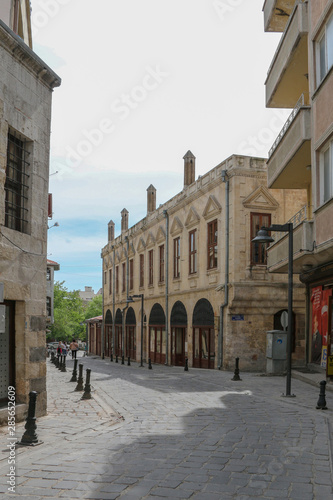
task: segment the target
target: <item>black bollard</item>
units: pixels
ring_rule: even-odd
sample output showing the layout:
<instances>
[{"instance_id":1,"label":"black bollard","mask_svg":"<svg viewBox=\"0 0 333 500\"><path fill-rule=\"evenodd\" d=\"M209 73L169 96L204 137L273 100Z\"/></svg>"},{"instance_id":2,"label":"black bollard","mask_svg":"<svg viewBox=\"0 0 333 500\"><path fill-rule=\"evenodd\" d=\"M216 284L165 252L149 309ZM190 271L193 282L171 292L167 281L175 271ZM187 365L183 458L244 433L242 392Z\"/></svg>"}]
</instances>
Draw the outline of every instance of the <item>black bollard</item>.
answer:
<instances>
[{"instance_id":1,"label":"black bollard","mask_svg":"<svg viewBox=\"0 0 333 500\"><path fill-rule=\"evenodd\" d=\"M234 377L230 380L235 381L240 381L242 380L239 375L239 360L238 356L235 360L235 366Z\"/></svg>"},{"instance_id":2,"label":"black bollard","mask_svg":"<svg viewBox=\"0 0 333 500\"><path fill-rule=\"evenodd\" d=\"M78 361L76 358L74 361L74 366L72 374L72 378L71 378L70 382L77 382L77 365Z\"/></svg>"},{"instance_id":3,"label":"black bollard","mask_svg":"<svg viewBox=\"0 0 333 500\"><path fill-rule=\"evenodd\" d=\"M118 363L118 355L116 355L116 359L115 362Z\"/></svg>"},{"instance_id":4,"label":"black bollard","mask_svg":"<svg viewBox=\"0 0 333 500\"><path fill-rule=\"evenodd\" d=\"M113 355L111 352L110 361L111 362L113 362Z\"/></svg>"},{"instance_id":5,"label":"black bollard","mask_svg":"<svg viewBox=\"0 0 333 500\"><path fill-rule=\"evenodd\" d=\"M84 390L84 394L83 394L81 399L91 399L91 394L90 377L91 371L92 370L88 369L86 371L86 381Z\"/></svg>"},{"instance_id":6,"label":"black bollard","mask_svg":"<svg viewBox=\"0 0 333 500\"><path fill-rule=\"evenodd\" d=\"M38 437L36 433L37 426L36 425L36 419L35 415L36 411L36 406L37 392L32 390L29 394L29 400L28 415L26 421L25 428L25 432L22 437L20 442L17 444L32 446L42 443L38 441Z\"/></svg>"},{"instance_id":7,"label":"black bollard","mask_svg":"<svg viewBox=\"0 0 333 500\"><path fill-rule=\"evenodd\" d=\"M127 365L130 366L131 365L130 361L130 357L128 357L128 361Z\"/></svg>"},{"instance_id":8,"label":"black bollard","mask_svg":"<svg viewBox=\"0 0 333 500\"><path fill-rule=\"evenodd\" d=\"M57 366L60 371L62 370L63 358L63 357L61 354L59 358L59 362L58 366Z\"/></svg>"},{"instance_id":9,"label":"black bollard","mask_svg":"<svg viewBox=\"0 0 333 500\"><path fill-rule=\"evenodd\" d=\"M185 364L184 371L189 371L188 364L188 358L185 359Z\"/></svg>"},{"instance_id":10,"label":"black bollard","mask_svg":"<svg viewBox=\"0 0 333 500\"><path fill-rule=\"evenodd\" d=\"M82 391L84 390L83 385L83 364L79 364L79 376L77 386L76 385L75 391Z\"/></svg>"},{"instance_id":11,"label":"black bollard","mask_svg":"<svg viewBox=\"0 0 333 500\"><path fill-rule=\"evenodd\" d=\"M61 372L67 372L66 367L66 356L63 356L63 361L61 369Z\"/></svg>"},{"instance_id":12,"label":"black bollard","mask_svg":"<svg viewBox=\"0 0 333 500\"><path fill-rule=\"evenodd\" d=\"M320 384L320 393L316 408L316 409L320 409L325 410L327 409L326 403L325 392L326 381L321 381Z\"/></svg>"},{"instance_id":13,"label":"black bollard","mask_svg":"<svg viewBox=\"0 0 333 500\"><path fill-rule=\"evenodd\" d=\"M124 365L125 364L124 361L124 355L122 355L122 360L121 364Z\"/></svg>"},{"instance_id":14,"label":"black bollard","mask_svg":"<svg viewBox=\"0 0 333 500\"><path fill-rule=\"evenodd\" d=\"M103 352L102 357L103 361L105 358L105 353Z\"/></svg>"},{"instance_id":15,"label":"black bollard","mask_svg":"<svg viewBox=\"0 0 333 500\"><path fill-rule=\"evenodd\" d=\"M55 361L55 356L53 351L51 351L51 360L50 360L53 364Z\"/></svg>"},{"instance_id":16,"label":"black bollard","mask_svg":"<svg viewBox=\"0 0 333 500\"><path fill-rule=\"evenodd\" d=\"M149 357L148 364L148 369L152 369L151 357L150 359Z\"/></svg>"},{"instance_id":17,"label":"black bollard","mask_svg":"<svg viewBox=\"0 0 333 500\"><path fill-rule=\"evenodd\" d=\"M55 363L54 363L57 369L59 365L59 355L57 355L55 361Z\"/></svg>"}]
</instances>

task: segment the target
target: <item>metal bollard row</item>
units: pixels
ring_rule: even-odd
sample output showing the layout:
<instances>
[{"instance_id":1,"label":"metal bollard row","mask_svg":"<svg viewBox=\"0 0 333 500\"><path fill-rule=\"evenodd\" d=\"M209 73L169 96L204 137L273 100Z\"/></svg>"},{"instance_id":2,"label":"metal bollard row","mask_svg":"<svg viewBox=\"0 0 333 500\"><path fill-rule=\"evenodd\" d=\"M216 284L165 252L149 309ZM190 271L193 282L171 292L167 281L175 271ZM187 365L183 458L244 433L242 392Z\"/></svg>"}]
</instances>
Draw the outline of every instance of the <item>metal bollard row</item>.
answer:
<instances>
[{"instance_id":1,"label":"metal bollard row","mask_svg":"<svg viewBox=\"0 0 333 500\"><path fill-rule=\"evenodd\" d=\"M240 381L242 380L239 375L240 372L239 367L239 360L238 356L235 360L235 366L234 377L230 380L235 381Z\"/></svg>"}]
</instances>

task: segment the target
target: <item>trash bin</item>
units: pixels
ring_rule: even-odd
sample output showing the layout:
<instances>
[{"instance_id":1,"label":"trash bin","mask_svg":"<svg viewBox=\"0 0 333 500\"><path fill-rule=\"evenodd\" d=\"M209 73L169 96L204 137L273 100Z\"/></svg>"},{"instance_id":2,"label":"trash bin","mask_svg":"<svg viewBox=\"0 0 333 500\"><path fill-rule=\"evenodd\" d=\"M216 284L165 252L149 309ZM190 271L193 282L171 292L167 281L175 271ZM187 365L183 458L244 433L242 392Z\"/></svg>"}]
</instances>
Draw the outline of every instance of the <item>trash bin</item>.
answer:
<instances>
[{"instance_id":1,"label":"trash bin","mask_svg":"<svg viewBox=\"0 0 333 500\"><path fill-rule=\"evenodd\" d=\"M287 364L287 332L278 330L267 331L266 358L266 374L282 374L286 372Z\"/></svg>"}]
</instances>

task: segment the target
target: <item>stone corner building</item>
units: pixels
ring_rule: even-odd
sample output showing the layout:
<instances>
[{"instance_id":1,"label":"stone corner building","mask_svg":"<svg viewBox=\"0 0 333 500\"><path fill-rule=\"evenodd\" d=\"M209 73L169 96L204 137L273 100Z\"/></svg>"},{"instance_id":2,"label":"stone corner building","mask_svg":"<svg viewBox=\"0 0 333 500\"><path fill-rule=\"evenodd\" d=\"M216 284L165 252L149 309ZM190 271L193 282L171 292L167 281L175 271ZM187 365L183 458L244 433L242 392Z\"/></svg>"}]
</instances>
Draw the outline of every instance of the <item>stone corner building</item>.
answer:
<instances>
[{"instance_id":1,"label":"stone corner building","mask_svg":"<svg viewBox=\"0 0 333 500\"><path fill-rule=\"evenodd\" d=\"M108 243L102 250L104 279L103 322L101 332L102 354L128 357L137 360L150 358L152 362L183 366L187 357L189 367L234 369L236 357L240 357L240 369L258 371L264 370L266 365L266 332L275 329L282 329L280 320L282 312L287 309L287 276L268 273L265 246L251 242L260 227L287 220L305 204L306 192L301 190L268 190L267 185L267 167L264 159L233 155L195 181L195 157L189 150L184 157L184 189L168 201L156 208L156 188L151 184L147 190L147 216L132 227L128 225L129 212L124 208L121 213L121 234L116 238L114 221L108 223ZM294 313L295 335L293 345L293 358L295 363L304 364L305 347L304 330L304 287L297 279L294 296Z\"/></svg>"},{"instance_id":2,"label":"stone corner building","mask_svg":"<svg viewBox=\"0 0 333 500\"><path fill-rule=\"evenodd\" d=\"M45 357L47 232L51 101L53 88L60 85L60 78L32 51L30 12L30 2L3 0L0 7L0 215L0 306L1 310L0 357L0 423L7 422L6 406L8 386L16 386L17 419L22 419L26 413L30 390L38 392L37 415L46 414L46 368Z\"/></svg>"}]
</instances>

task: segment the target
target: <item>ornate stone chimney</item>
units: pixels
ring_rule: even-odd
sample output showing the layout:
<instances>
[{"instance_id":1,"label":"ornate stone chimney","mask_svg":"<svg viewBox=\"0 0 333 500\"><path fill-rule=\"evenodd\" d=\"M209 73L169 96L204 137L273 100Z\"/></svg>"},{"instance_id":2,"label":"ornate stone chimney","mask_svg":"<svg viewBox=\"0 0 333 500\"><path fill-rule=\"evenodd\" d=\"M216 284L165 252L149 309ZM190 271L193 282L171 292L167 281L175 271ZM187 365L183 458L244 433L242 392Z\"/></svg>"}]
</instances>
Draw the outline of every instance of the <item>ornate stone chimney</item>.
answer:
<instances>
[{"instance_id":1,"label":"ornate stone chimney","mask_svg":"<svg viewBox=\"0 0 333 500\"><path fill-rule=\"evenodd\" d=\"M121 212L121 233L128 230L128 216L129 212L124 208Z\"/></svg>"},{"instance_id":2,"label":"ornate stone chimney","mask_svg":"<svg viewBox=\"0 0 333 500\"><path fill-rule=\"evenodd\" d=\"M186 187L192 184L195 180L195 157L190 150L189 150L183 158L184 160L184 187Z\"/></svg>"},{"instance_id":3,"label":"ornate stone chimney","mask_svg":"<svg viewBox=\"0 0 333 500\"><path fill-rule=\"evenodd\" d=\"M111 219L110 222L108 224L108 241L109 243L113 241L114 239L114 234L115 224Z\"/></svg>"},{"instance_id":4,"label":"ornate stone chimney","mask_svg":"<svg viewBox=\"0 0 333 500\"><path fill-rule=\"evenodd\" d=\"M156 209L156 191L155 187L151 184L147 189L147 214L154 212Z\"/></svg>"}]
</instances>

